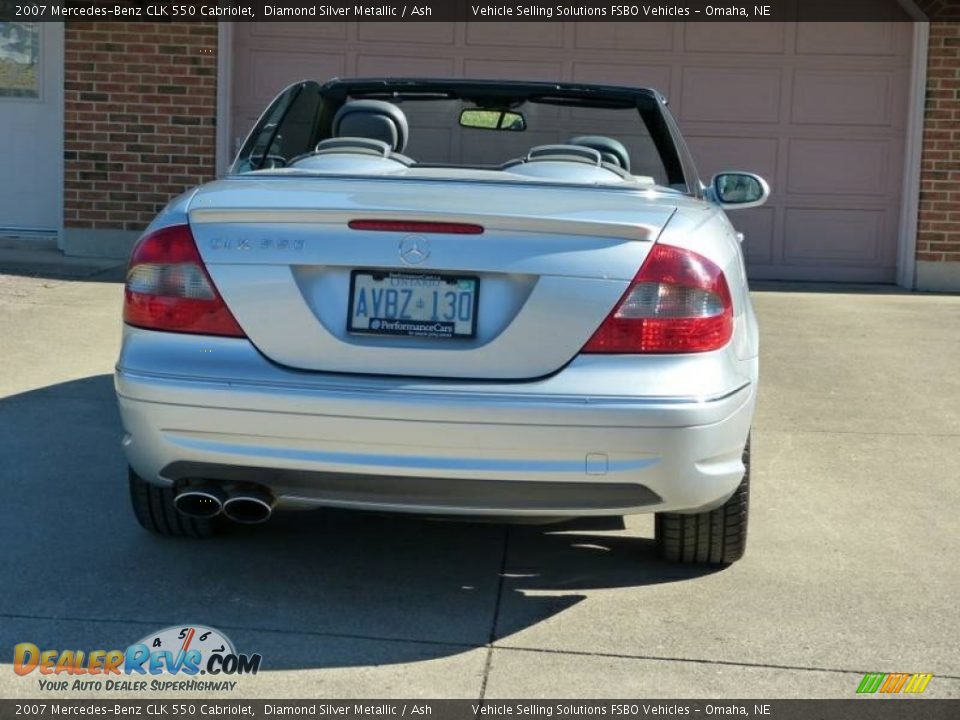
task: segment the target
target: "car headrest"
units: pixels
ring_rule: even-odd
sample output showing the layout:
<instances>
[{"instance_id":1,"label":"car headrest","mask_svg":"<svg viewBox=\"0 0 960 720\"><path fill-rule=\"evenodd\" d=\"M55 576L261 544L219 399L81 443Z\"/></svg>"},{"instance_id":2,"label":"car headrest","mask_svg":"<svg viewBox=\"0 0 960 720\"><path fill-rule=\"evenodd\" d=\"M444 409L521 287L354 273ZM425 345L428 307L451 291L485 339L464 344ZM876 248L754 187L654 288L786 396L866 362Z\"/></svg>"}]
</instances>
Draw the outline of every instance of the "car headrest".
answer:
<instances>
[{"instance_id":1,"label":"car headrest","mask_svg":"<svg viewBox=\"0 0 960 720\"><path fill-rule=\"evenodd\" d=\"M332 133L334 137L361 137L379 140L387 143L394 152L402 153L408 141L408 124L404 113L396 106L388 102L377 100L357 100L344 104L336 113L333 120Z\"/></svg>"},{"instance_id":2,"label":"car headrest","mask_svg":"<svg viewBox=\"0 0 960 720\"><path fill-rule=\"evenodd\" d=\"M618 166L626 172L630 173L630 156L628 150L620 141L606 136L586 135L571 138L568 144L592 148L600 152L602 160Z\"/></svg>"}]
</instances>

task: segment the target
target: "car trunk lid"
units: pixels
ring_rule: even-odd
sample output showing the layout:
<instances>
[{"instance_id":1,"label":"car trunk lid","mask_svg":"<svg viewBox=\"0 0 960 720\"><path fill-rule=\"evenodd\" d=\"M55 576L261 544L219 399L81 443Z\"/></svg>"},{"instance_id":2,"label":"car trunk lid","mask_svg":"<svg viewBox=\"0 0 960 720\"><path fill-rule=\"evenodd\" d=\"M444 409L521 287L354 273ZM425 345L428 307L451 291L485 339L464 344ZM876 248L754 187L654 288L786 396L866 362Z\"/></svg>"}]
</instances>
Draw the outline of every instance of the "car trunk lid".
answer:
<instances>
[{"instance_id":1,"label":"car trunk lid","mask_svg":"<svg viewBox=\"0 0 960 720\"><path fill-rule=\"evenodd\" d=\"M438 377L525 379L553 373L575 356L623 293L675 209L666 195L537 184L301 177L276 175L234 178L202 187L190 203L189 218L201 256L219 291L250 340L273 362L304 370ZM444 317L454 305L430 308L438 296L416 287L437 282L441 299L450 291L460 291L462 316L453 319L463 336L405 334L421 320L398 322L403 317ZM449 227L406 223L437 223L480 226L480 234L460 233ZM400 313L397 297L421 304L421 309ZM384 299L392 283L400 287L392 309Z\"/></svg>"}]
</instances>

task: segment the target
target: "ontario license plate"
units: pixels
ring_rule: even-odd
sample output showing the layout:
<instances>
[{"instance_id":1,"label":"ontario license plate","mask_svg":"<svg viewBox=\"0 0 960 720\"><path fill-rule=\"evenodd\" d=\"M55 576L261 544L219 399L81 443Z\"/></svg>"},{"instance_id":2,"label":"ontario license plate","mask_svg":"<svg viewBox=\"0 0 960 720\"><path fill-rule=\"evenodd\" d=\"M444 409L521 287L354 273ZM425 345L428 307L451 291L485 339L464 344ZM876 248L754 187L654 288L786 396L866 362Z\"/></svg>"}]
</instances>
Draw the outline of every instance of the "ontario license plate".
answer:
<instances>
[{"instance_id":1,"label":"ontario license plate","mask_svg":"<svg viewBox=\"0 0 960 720\"><path fill-rule=\"evenodd\" d=\"M479 278L468 276L356 270L351 273L350 299L347 322L348 331L352 333L410 336L453 339L458 338L471 338L475 336L479 283Z\"/></svg>"}]
</instances>

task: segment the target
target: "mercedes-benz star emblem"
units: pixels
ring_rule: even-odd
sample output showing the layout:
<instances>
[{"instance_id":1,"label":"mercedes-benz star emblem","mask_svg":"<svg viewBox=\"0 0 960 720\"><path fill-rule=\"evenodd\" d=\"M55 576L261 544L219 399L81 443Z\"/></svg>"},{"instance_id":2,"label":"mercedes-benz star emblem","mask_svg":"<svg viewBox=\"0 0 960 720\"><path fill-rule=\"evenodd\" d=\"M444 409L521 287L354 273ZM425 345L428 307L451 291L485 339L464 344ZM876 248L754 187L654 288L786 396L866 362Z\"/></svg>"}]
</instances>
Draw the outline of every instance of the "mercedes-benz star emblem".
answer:
<instances>
[{"instance_id":1,"label":"mercedes-benz star emblem","mask_svg":"<svg viewBox=\"0 0 960 720\"><path fill-rule=\"evenodd\" d=\"M410 235L403 239L399 245L399 252L401 260L408 265L416 265L422 263L429 257L431 248L429 240L421 236Z\"/></svg>"}]
</instances>

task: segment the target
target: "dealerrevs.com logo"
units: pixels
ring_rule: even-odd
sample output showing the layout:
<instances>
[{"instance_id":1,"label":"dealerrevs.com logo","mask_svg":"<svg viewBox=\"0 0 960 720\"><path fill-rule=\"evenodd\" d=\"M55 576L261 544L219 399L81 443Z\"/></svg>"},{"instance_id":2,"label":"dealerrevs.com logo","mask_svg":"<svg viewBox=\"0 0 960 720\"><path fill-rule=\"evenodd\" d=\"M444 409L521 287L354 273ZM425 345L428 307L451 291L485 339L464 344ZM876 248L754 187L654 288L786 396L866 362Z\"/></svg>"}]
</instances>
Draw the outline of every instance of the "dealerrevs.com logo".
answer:
<instances>
[{"instance_id":1,"label":"dealerrevs.com logo","mask_svg":"<svg viewBox=\"0 0 960 720\"><path fill-rule=\"evenodd\" d=\"M169 627L147 636L123 650L41 649L38 645L28 642L17 644L14 649L13 671L20 676L36 675L41 691L176 691L233 691L238 683L232 677L246 674L254 675L259 671L262 658L260 654L237 653L230 638L215 629L199 625Z\"/></svg>"}]
</instances>

